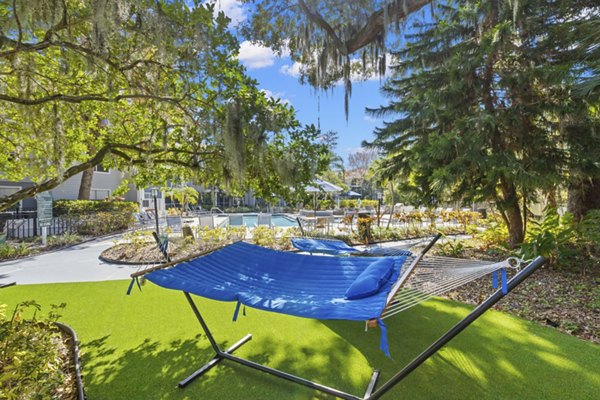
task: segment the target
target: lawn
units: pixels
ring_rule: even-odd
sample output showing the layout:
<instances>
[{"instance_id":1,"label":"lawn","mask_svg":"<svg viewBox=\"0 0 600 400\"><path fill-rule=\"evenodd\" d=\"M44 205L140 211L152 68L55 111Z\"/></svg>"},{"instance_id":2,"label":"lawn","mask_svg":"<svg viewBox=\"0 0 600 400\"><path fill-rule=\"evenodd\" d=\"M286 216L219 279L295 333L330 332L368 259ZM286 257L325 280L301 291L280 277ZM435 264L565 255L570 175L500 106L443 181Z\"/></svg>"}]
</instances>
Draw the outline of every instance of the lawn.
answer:
<instances>
[{"instance_id":1,"label":"lawn","mask_svg":"<svg viewBox=\"0 0 600 400\"><path fill-rule=\"evenodd\" d=\"M184 389L176 389L176 384L212 356L209 344L181 293L159 288L150 283L130 296L125 296L128 281L14 286L0 291L0 303L8 303L9 307L22 300L35 299L49 312L49 304L67 303L62 320L76 329L82 344L84 382L89 399L294 399L329 398L311 390L225 361L206 375ZM437 399L592 399L600 392L600 347L503 313L493 311L488 313L402 382L384 398ZM445 300L432 300L387 321L393 359L387 359L378 349L379 329L364 332L364 323L340 321L319 321L291 317L249 309L246 316L231 322L235 304L196 299L217 339L224 348L251 331L254 339L238 350L236 354L357 394L363 394L374 366L382 369L382 378L386 379L470 310L469 306Z\"/></svg>"}]
</instances>

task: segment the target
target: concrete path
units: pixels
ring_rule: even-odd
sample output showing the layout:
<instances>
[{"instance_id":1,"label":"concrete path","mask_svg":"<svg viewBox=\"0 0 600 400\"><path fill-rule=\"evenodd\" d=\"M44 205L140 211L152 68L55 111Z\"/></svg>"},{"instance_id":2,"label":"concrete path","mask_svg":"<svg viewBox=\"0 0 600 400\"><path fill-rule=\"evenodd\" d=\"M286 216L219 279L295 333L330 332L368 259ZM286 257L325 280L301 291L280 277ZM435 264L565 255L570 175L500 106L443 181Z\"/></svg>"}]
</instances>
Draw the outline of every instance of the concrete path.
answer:
<instances>
[{"instance_id":1,"label":"concrete path","mask_svg":"<svg viewBox=\"0 0 600 400\"><path fill-rule=\"evenodd\" d=\"M99 254L106 249L114 245L114 237L95 240L80 244L69 248L35 256L28 258L0 263L0 284L14 282L20 284L98 281L128 279L130 274L140 267L134 266L107 264L98 259Z\"/></svg>"}]
</instances>

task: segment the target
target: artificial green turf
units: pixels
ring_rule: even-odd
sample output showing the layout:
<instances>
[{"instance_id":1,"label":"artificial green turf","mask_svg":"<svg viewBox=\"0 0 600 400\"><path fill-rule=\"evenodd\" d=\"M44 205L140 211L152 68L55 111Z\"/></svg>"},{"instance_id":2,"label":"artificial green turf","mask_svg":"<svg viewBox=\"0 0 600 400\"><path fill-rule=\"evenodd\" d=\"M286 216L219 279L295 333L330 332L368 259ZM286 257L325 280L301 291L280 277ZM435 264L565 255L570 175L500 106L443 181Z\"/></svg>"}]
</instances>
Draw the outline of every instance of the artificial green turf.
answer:
<instances>
[{"instance_id":1,"label":"artificial green turf","mask_svg":"<svg viewBox=\"0 0 600 400\"><path fill-rule=\"evenodd\" d=\"M89 283L33 285L18 286L0 290L0 303L7 303L11 307L22 300L35 299L49 312L49 304L68 303L61 319L76 330L80 338L84 364L84 383L90 400L107 399L323 399L329 397L305 388L226 361L184 389L177 389L175 384L213 356L209 345L181 292L162 289L150 284L128 296L124 295L128 281ZM386 395L384 399L591 399L600 394L600 347L503 313L491 311L487 313ZM387 359L379 350L379 329L364 333L364 323L340 321L317 321L248 309L247 316L231 322L234 305L197 298L197 302L219 343L226 348L250 331L254 338L235 353L242 356L359 395L363 394L374 366L382 370L382 379L387 379L470 310L468 306L444 300L433 300L387 320L393 360Z\"/></svg>"}]
</instances>

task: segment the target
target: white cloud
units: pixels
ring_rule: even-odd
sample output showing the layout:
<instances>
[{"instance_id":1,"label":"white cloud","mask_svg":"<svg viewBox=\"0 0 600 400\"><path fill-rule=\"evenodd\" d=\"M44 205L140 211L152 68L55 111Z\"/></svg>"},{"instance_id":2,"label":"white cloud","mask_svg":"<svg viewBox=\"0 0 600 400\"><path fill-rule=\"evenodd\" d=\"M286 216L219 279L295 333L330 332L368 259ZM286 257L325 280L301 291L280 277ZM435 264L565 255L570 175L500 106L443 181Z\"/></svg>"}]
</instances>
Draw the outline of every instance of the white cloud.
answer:
<instances>
[{"instance_id":1,"label":"white cloud","mask_svg":"<svg viewBox=\"0 0 600 400\"><path fill-rule=\"evenodd\" d=\"M254 44L249 41L245 41L240 44L240 47L238 59L250 69L265 68L273 65L277 56L271 49L258 44Z\"/></svg>"},{"instance_id":2,"label":"white cloud","mask_svg":"<svg viewBox=\"0 0 600 400\"><path fill-rule=\"evenodd\" d=\"M292 64L288 64L284 65L279 69L282 74L297 78L301 76L301 72L304 66L300 63L299 62L295 62Z\"/></svg>"},{"instance_id":3,"label":"white cloud","mask_svg":"<svg viewBox=\"0 0 600 400\"><path fill-rule=\"evenodd\" d=\"M283 96L285 96L285 92L272 92L271 90L267 89L261 89L261 90L266 96L276 98L274 99L278 99L284 104L290 104L291 106L291 101Z\"/></svg>"},{"instance_id":4,"label":"white cloud","mask_svg":"<svg viewBox=\"0 0 600 400\"><path fill-rule=\"evenodd\" d=\"M217 11L223 11L227 17L231 18L231 24L235 26L246 19L244 11L243 6L240 0L216 0L215 2Z\"/></svg>"}]
</instances>

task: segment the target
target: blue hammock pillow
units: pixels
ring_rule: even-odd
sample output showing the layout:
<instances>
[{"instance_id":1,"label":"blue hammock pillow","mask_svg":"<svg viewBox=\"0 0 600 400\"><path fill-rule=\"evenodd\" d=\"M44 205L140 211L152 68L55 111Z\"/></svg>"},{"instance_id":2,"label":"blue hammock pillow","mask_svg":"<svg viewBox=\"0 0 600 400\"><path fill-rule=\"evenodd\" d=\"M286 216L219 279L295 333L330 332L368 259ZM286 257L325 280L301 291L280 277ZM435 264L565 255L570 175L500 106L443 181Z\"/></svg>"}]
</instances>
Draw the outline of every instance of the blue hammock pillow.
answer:
<instances>
[{"instance_id":1,"label":"blue hammock pillow","mask_svg":"<svg viewBox=\"0 0 600 400\"><path fill-rule=\"evenodd\" d=\"M390 258L383 258L371 264L359 275L346 291L345 296L346 299L351 300L359 299L371 296L379 292L384 285L388 282L393 272L394 260Z\"/></svg>"}]
</instances>

